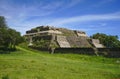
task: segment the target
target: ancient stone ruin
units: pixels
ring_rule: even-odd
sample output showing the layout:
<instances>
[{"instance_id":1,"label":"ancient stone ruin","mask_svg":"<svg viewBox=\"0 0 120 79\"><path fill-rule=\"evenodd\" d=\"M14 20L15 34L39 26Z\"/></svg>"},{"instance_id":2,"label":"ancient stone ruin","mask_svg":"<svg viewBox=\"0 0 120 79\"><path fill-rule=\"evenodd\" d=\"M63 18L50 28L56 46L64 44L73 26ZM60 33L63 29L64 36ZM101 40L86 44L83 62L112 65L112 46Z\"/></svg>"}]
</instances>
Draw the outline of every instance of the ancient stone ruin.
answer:
<instances>
[{"instance_id":1,"label":"ancient stone ruin","mask_svg":"<svg viewBox=\"0 0 120 79\"><path fill-rule=\"evenodd\" d=\"M73 52L71 53L87 54L93 55L93 54L98 56L101 55L112 57L120 57L120 49L118 48L107 48L102 45L98 39L92 39L89 37L87 35L84 31L72 30L64 28L58 28L51 26L41 26L34 28L25 32L27 33L24 35L28 43L28 46L32 48L34 48L40 50L46 50L50 52L51 54L54 53L68 53Z\"/></svg>"},{"instance_id":2,"label":"ancient stone ruin","mask_svg":"<svg viewBox=\"0 0 120 79\"><path fill-rule=\"evenodd\" d=\"M71 30L64 28L58 28L51 26L40 26L35 28L34 28L30 30L26 31L26 35L25 36L29 43L28 45L34 47L45 48L49 49L50 48L102 48L105 47L101 44L100 43L98 39L92 39L88 37L84 31L72 30Z\"/></svg>"}]
</instances>

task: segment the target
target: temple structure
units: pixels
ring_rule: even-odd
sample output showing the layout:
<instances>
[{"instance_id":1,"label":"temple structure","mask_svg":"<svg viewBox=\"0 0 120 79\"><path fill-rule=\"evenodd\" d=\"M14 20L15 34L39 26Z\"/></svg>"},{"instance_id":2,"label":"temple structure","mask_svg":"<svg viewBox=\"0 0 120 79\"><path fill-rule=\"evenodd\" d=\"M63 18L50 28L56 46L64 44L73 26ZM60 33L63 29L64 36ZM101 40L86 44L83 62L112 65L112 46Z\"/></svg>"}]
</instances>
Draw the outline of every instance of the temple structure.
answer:
<instances>
[{"instance_id":1,"label":"temple structure","mask_svg":"<svg viewBox=\"0 0 120 79\"><path fill-rule=\"evenodd\" d=\"M29 43L28 45L31 46L43 48L86 48L93 47L98 48L102 48L105 47L101 44L100 43L98 39L92 39L88 37L84 31L72 30L71 30L64 28L58 28L51 26L41 26L34 28L30 30L26 31L25 37L26 39Z\"/></svg>"}]
</instances>

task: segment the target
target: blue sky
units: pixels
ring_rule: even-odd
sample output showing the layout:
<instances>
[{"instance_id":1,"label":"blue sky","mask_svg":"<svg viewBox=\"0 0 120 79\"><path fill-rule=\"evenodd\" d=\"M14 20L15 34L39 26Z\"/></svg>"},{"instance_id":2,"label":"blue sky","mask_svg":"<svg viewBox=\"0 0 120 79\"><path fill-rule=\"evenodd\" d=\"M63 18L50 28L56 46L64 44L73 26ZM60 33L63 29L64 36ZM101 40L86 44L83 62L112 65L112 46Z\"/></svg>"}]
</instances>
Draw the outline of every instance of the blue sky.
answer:
<instances>
[{"instance_id":1,"label":"blue sky","mask_svg":"<svg viewBox=\"0 0 120 79\"><path fill-rule=\"evenodd\" d=\"M38 26L43 25L48 25L58 27L62 27L75 30L79 30L86 31L89 36L98 32L100 33L104 33L110 35L118 35L120 38L120 0L0 0L0 15L5 16L8 26L15 29L20 32L21 32L22 35L25 34L25 31Z\"/></svg>"}]
</instances>

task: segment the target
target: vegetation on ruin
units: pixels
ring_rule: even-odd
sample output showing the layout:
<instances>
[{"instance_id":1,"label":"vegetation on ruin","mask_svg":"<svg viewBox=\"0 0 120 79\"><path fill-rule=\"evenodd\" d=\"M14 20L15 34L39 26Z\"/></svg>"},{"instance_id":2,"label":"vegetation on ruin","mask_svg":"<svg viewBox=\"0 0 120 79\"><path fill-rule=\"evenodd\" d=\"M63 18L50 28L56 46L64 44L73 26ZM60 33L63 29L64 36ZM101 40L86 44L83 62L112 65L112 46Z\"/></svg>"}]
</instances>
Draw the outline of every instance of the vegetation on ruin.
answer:
<instances>
[{"instance_id":1,"label":"vegetation on ruin","mask_svg":"<svg viewBox=\"0 0 120 79\"><path fill-rule=\"evenodd\" d=\"M60 31L64 34L62 35L69 36L76 36L76 34L74 33L75 32L64 28L62 28L58 30Z\"/></svg>"}]
</instances>

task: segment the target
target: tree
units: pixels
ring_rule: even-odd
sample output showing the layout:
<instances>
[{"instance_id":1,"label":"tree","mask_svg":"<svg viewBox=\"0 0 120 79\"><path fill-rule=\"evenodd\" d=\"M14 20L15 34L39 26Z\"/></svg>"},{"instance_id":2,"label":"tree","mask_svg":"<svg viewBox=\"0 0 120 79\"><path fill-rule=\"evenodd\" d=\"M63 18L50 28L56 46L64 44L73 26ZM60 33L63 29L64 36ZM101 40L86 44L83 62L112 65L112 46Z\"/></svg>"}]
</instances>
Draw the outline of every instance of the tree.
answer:
<instances>
[{"instance_id":1,"label":"tree","mask_svg":"<svg viewBox=\"0 0 120 79\"><path fill-rule=\"evenodd\" d=\"M6 28L0 28L0 47L6 47L6 49L9 45L9 42L8 44L9 40L9 33L8 33Z\"/></svg>"},{"instance_id":2,"label":"tree","mask_svg":"<svg viewBox=\"0 0 120 79\"><path fill-rule=\"evenodd\" d=\"M15 30L10 28L9 30L8 28L9 38L9 47L15 49L15 46L22 42L23 40L23 39L20 34L20 32L18 32Z\"/></svg>"},{"instance_id":3,"label":"tree","mask_svg":"<svg viewBox=\"0 0 120 79\"><path fill-rule=\"evenodd\" d=\"M120 41L118 40L118 36L107 35L102 33L97 33L92 36L90 37L94 39L99 39L102 44L109 48L120 47Z\"/></svg>"},{"instance_id":4,"label":"tree","mask_svg":"<svg viewBox=\"0 0 120 79\"><path fill-rule=\"evenodd\" d=\"M15 46L19 44L19 43L23 41L23 39L20 34L20 33L13 29L7 27L7 25L5 21L5 18L2 16L0 16L0 48L7 49L5 50L10 49L15 49Z\"/></svg>"},{"instance_id":5,"label":"tree","mask_svg":"<svg viewBox=\"0 0 120 79\"><path fill-rule=\"evenodd\" d=\"M4 16L0 16L0 28L4 28L2 27L6 28L7 26Z\"/></svg>"}]
</instances>

